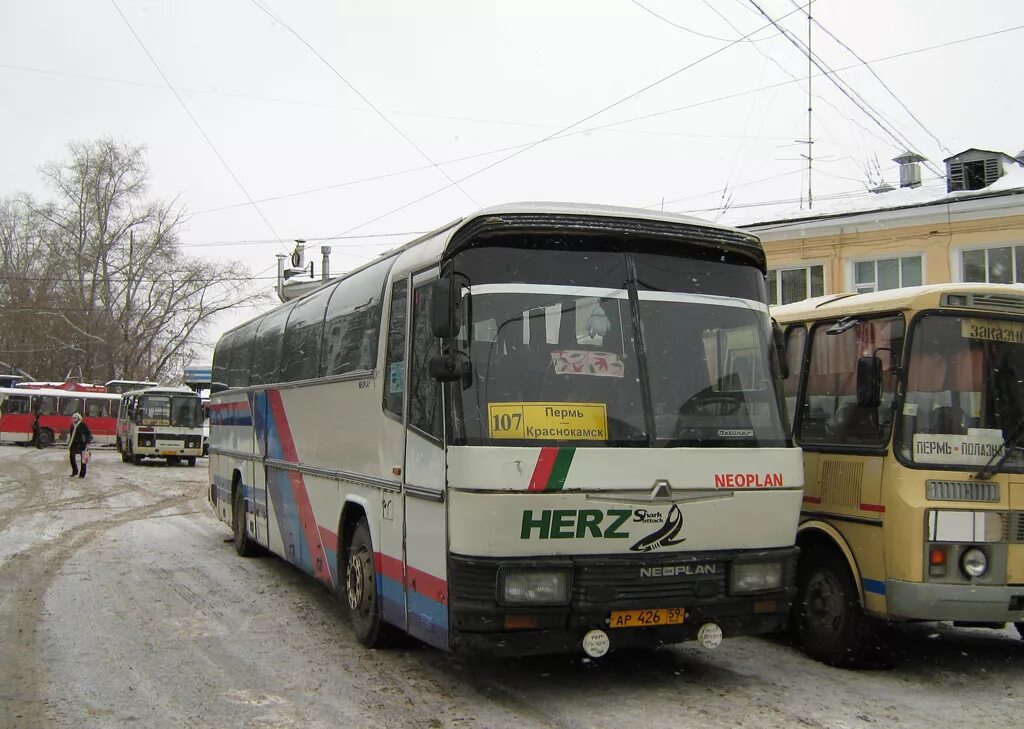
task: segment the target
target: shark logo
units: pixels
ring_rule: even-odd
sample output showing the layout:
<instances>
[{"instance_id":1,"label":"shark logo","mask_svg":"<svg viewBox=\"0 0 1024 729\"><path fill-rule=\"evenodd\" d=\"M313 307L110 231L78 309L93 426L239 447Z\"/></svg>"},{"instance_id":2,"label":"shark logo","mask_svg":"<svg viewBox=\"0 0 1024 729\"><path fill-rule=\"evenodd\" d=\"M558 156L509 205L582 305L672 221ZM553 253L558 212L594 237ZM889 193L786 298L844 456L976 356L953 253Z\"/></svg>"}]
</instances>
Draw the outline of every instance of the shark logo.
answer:
<instances>
[{"instance_id":1,"label":"shark logo","mask_svg":"<svg viewBox=\"0 0 1024 729\"><path fill-rule=\"evenodd\" d=\"M676 539L682 528L683 522L682 514L677 505L673 504L667 515L663 524L659 529L635 543L628 549L638 552L647 552L684 542L686 537Z\"/></svg>"}]
</instances>

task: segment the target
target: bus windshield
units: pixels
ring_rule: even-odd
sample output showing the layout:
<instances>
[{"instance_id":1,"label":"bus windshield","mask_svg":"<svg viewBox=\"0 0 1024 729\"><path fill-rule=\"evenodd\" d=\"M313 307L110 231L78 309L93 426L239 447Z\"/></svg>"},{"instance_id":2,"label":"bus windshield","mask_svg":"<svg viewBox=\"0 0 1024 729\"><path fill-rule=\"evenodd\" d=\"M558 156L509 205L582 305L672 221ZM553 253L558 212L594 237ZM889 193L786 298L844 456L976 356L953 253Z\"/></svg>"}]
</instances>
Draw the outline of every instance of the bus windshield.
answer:
<instances>
[{"instance_id":1,"label":"bus windshield","mask_svg":"<svg viewBox=\"0 0 1024 729\"><path fill-rule=\"evenodd\" d=\"M918 464L968 467L983 466L999 458L1004 440L1013 436L1003 470L1024 471L1024 448L1018 428L1024 415L1024 322L969 316L929 315L918 320L914 328L906 375L907 389L901 419L899 451L905 460Z\"/></svg>"},{"instance_id":2,"label":"bus windshield","mask_svg":"<svg viewBox=\"0 0 1024 729\"><path fill-rule=\"evenodd\" d=\"M163 426L193 428L201 426L202 422L201 401L198 397L186 395L179 396L157 395L148 395L140 398L135 415L135 421L137 425L148 426Z\"/></svg>"},{"instance_id":3,"label":"bus windshield","mask_svg":"<svg viewBox=\"0 0 1024 729\"><path fill-rule=\"evenodd\" d=\"M485 445L529 445L567 443L585 446L785 446L778 391L769 366L770 324L761 273L753 266L687 257L605 250L581 251L549 246L526 249L491 247L471 249L456 257L456 271L464 283L463 327L457 345L470 359L472 375L459 386L448 388L454 399L452 444Z\"/></svg>"}]
</instances>

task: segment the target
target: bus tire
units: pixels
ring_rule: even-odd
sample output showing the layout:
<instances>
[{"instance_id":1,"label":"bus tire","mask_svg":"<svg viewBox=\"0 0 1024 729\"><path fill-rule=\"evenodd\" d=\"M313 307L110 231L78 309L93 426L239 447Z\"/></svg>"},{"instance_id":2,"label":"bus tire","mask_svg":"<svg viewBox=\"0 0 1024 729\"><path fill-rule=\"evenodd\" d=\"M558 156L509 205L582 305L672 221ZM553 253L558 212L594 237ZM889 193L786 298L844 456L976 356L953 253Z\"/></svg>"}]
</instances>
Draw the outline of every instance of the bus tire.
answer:
<instances>
[{"instance_id":1,"label":"bus tire","mask_svg":"<svg viewBox=\"0 0 1024 729\"><path fill-rule=\"evenodd\" d=\"M802 647L809 656L826 664L839 667L854 667L862 665L877 646L875 621L863 611L849 567L837 552L820 546L817 550L809 553L801 565L798 583L796 633Z\"/></svg>"},{"instance_id":2,"label":"bus tire","mask_svg":"<svg viewBox=\"0 0 1024 729\"><path fill-rule=\"evenodd\" d=\"M144 456L133 453L131 457L132 463L137 466L142 466Z\"/></svg>"},{"instance_id":3,"label":"bus tire","mask_svg":"<svg viewBox=\"0 0 1024 729\"><path fill-rule=\"evenodd\" d=\"M185 458L188 467L193 467L196 465L196 457L192 456L188 457Z\"/></svg>"},{"instance_id":4,"label":"bus tire","mask_svg":"<svg viewBox=\"0 0 1024 729\"><path fill-rule=\"evenodd\" d=\"M256 556L259 551L259 545L248 538L244 499L244 486L238 481L235 485L232 501L232 525L234 537L234 549L239 556L246 558Z\"/></svg>"},{"instance_id":5,"label":"bus tire","mask_svg":"<svg viewBox=\"0 0 1024 729\"><path fill-rule=\"evenodd\" d=\"M1024 639L1024 622L1015 622L1014 625L1019 635Z\"/></svg>"},{"instance_id":6,"label":"bus tire","mask_svg":"<svg viewBox=\"0 0 1024 729\"><path fill-rule=\"evenodd\" d=\"M49 447L54 441L54 434L52 430L48 428L40 428L36 440L36 447L40 449Z\"/></svg>"},{"instance_id":7,"label":"bus tire","mask_svg":"<svg viewBox=\"0 0 1024 729\"><path fill-rule=\"evenodd\" d=\"M365 518L361 518L352 533L345 550L346 562L341 586L355 636L360 643L369 648L383 647L389 643L393 635L393 629L382 621L379 596L377 592L373 553L369 529Z\"/></svg>"}]
</instances>

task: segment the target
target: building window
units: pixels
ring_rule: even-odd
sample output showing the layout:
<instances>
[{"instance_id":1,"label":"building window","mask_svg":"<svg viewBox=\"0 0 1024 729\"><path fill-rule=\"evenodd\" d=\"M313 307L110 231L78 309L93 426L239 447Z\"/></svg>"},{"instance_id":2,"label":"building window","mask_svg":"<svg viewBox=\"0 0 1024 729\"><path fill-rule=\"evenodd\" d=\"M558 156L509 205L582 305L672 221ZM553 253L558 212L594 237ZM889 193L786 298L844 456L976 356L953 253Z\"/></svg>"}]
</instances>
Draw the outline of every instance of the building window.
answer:
<instances>
[{"instance_id":1,"label":"building window","mask_svg":"<svg viewBox=\"0 0 1024 729\"><path fill-rule=\"evenodd\" d=\"M1024 283L1024 244L1015 246L995 247L984 249L961 251L962 261L963 281L970 282L1005 283L1005 284Z\"/></svg>"},{"instance_id":2,"label":"building window","mask_svg":"<svg viewBox=\"0 0 1024 729\"><path fill-rule=\"evenodd\" d=\"M824 274L822 265L812 265L803 267L770 269L767 274L767 283L770 305L794 303L812 297L824 295Z\"/></svg>"},{"instance_id":3,"label":"building window","mask_svg":"<svg viewBox=\"0 0 1024 729\"><path fill-rule=\"evenodd\" d=\"M922 284L922 258L919 254L914 256L896 257L854 262L854 290L858 293L867 293L892 289L909 286L917 286Z\"/></svg>"}]
</instances>

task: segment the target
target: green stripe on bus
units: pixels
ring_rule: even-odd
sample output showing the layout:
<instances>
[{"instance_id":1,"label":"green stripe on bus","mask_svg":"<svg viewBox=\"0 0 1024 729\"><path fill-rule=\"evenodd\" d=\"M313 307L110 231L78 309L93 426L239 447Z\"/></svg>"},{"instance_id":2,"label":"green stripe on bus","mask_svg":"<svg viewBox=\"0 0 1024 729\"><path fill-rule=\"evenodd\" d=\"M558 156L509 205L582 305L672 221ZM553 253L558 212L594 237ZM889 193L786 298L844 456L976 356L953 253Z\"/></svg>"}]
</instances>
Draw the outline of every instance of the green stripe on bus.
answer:
<instances>
[{"instance_id":1,"label":"green stripe on bus","mask_svg":"<svg viewBox=\"0 0 1024 729\"><path fill-rule=\"evenodd\" d=\"M546 490L549 491L557 491L562 490L575 453L576 448L560 448L558 452Z\"/></svg>"}]
</instances>

